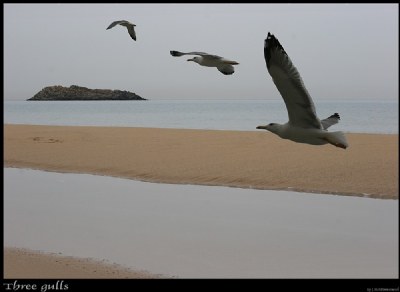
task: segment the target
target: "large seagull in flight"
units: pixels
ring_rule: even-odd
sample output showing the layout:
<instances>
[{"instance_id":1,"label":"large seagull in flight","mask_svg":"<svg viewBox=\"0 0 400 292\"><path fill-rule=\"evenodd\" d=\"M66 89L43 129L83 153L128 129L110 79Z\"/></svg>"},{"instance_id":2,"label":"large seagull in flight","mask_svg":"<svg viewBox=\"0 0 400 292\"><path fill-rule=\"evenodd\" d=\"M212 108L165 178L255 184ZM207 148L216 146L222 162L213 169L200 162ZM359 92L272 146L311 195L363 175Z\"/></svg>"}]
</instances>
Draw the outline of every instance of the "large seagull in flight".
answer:
<instances>
[{"instance_id":1,"label":"large seagull in flight","mask_svg":"<svg viewBox=\"0 0 400 292\"><path fill-rule=\"evenodd\" d=\"M315 107L310 95L305 87L301 77L299 73L280 43L272 34L268 33L264 46L264 53L267 69L273 80L285 103L288 112L289 120L286 124L271 123L267 125L257 127L257 129L265 129L279 136L284 139L288 139L296 142L317 145L331 144L344 149L348 147L345 135L341 131L333 132L326 131L330 126L339 122L340 116L336 113L325 119L321 120L317 117Z\"/></svg>"}]
</instances>

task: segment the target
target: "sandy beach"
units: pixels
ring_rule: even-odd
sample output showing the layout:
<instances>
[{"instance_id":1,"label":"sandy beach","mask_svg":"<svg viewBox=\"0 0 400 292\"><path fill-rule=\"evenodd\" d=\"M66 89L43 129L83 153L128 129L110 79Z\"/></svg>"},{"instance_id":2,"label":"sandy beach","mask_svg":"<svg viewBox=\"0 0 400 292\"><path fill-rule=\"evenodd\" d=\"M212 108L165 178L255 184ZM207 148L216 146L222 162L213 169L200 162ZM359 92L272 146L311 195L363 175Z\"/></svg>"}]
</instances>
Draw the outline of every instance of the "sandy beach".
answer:
<instances>
[{"instance_id":1,"label":"sandy beach","mask_svg":"<svg viewBox=\"0 0 400 292\"><path fill-rule=\"evenodd\" d=\"M398 135L370 134L346 134L350 147L345 150L328 145L314 146L296 143L281 139L265 131L234 131L134 128L50 126L18 125L4 125L4 167L26 168L62 172L86 173L129 178L142 181L183 184L218 185L246 188L269 189L284 189L307 192L315 192L392 199L398 199Z\"/></svg>"},{"instance_id":2,"label":"sandy beach","mask_svg":"<svg viewBox=\"0 0 400 292\"><path fill-rule=\"evenodd\" d=\"M4 125L4 167L25 168L68 173L84 173L127 178L144 181L180 184L214 185L246 188L288 190L388 199L398 199L398 135L368 134L346 134L350 147L345 150L328 145L322 146L304 145L281 139L264 131L257 132L142 128L84 127L16 125ZM119 267L89 260L39 253L34 251L5 248L5 278L157 278L158 276L129 270Z\"/></svg>"},{"instance_id":3,"label":"sandy beach","mask_svg":"<svg viewBox=\"0 0 400 292\"><path fill-rule=\"evenodd\" d=\"M152 275L144 271L134 271L115 264L106 263L92 259L84 259L73 257L64 256L57 254L45 253L26 249L10 248L4 248L4 279L36 279L40 278L55 279L85 279L90 278L94 279L109 278L123 278L140 279L159 278L159 275Z\"/></svg>"}]
</instances>

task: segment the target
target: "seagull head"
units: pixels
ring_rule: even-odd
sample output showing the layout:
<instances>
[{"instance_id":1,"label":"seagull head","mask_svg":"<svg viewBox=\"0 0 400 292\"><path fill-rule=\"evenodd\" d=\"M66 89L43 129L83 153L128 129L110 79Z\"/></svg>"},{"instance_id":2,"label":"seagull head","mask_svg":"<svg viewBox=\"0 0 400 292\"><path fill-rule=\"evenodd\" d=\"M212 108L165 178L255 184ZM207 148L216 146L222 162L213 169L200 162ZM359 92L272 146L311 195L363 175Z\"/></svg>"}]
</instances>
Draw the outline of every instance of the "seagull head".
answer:
<instances>
[{"instance_id":1,"label":"seagull head","mask_svg":"<svg viewBox=\"0 0 400 292\"><path fill-rule=\"evenodd\" d=\"M261 125L256 127L256 129L262 129L267 130L271 132L276 133L278 132L281 126L280 124L275 123L271 123L267 125Z\"/></svg>"},{"instance_id":2,"label":"seagull head","mask_svg":"<svg viewBox=\"0 0 400 292\"><path fill-rule=\"evenodd\" d=\"M201 57L196 57L198 56L194 57L190 59L186 60L188 61L192 61L198 63L200 63L201 59Z\"/></svg>"}]
</instances>

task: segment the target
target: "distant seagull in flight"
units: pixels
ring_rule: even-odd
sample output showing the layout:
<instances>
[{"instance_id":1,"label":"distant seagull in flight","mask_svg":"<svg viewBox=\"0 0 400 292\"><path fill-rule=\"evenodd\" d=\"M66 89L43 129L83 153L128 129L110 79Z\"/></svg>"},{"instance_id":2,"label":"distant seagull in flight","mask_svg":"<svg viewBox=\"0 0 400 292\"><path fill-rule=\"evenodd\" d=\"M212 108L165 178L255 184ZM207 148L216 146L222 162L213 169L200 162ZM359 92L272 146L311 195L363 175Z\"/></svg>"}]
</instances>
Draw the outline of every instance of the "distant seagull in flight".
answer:
<instances>
[{"instance_id":1,"label":"distant seagull in flight","mask_svg":"<svg viewBox=\"0 0 400 292\"><path fill-rule=\"evenodd\" d=\"M339 122L340 117L337 112L326 119L321 120L317 117L314 104L305 86L299 73L280 43L272 34L268 33L267 37L264 44L264 55L268 71L272 78L285 103L288 112L289 120L286 124L271 123L264 126L258 126L257 129L263 129L268 130L284 139L288 139L296 142L317 145L331 144L344 149L348 147L345 135L341 131L333 132L326 131L330 126Z\"/></svg>"},{"instance_id":2,"label":"distant seagull in flight","mask_svg":"<svg viewBox=\"0 0 400 292\"><path fill-rule=\"evenodd\" d=\"M200 65L208 67L215 67L222 73L226 75L230 75L234 73L234 67L231 65L238 65L239 63L235 61L232 61L216 55L213 55L202 52L191 52L185 53L177 51L170 51L171 56L177 57L185 55L197 55L197 56L187 60L188 61L192 61L197 63Z\"/></svg>"},{"instance_id":3,"label":"distant seagull in flight","mask_svg":"<svg viewBox=\"0 0 400 292\"><path fill-rule=\"evenodd\" d=\"M119 25L124 26L127 28L128 32L132 39L136 41L136 36L134 28L136 25L125 20L121 20L119 21L115 21L110 24L107 28L107 30L110 29L119 24Z\"/></svg>"}]
</instances>

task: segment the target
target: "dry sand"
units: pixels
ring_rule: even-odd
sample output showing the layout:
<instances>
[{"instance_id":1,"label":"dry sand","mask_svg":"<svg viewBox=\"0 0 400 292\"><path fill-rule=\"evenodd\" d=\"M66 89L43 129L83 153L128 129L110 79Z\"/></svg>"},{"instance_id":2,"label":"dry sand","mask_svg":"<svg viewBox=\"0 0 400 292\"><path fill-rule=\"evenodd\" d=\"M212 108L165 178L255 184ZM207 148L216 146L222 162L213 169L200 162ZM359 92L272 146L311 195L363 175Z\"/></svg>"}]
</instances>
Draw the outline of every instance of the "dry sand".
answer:
<instances>
[{"instance_id":1,"label":"dry sand","mask_svg":"<svg viewBox=\"0 0 400 292\"><path fill-rule=\"evenodd\" d=\"M309 192L315 192L362 196L366 193L369 197L398 199L398 135L370 134L346 134L350 147L345 150L330 145L318 146L305 145L282 139L265 131L231 131L106 127L37 126L29 125L4 125L4 167L28 168L62 172L87 173L121 177L153 182L216 185L248 188L271 189L285 189Z\"/></svg>"},{"instance_id":2,"label":"dry sand","mask_svg":"<svg viewBox=\"0 0 400 292\"><path fill-rule=\"evenodd\" d=\"M79 258L62 256L57 254L44 253L25 249L9 248L4 248L4 278L8 279L94 279L107 278L111 279L122 278L146 279L153 278L160 278L160 275L153 275L144 271L134 271L116 264L112 264L91 259L85 258Z\"/></svg>"}]
</instances>

